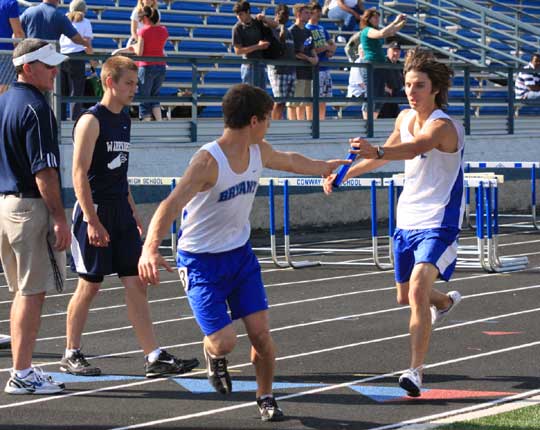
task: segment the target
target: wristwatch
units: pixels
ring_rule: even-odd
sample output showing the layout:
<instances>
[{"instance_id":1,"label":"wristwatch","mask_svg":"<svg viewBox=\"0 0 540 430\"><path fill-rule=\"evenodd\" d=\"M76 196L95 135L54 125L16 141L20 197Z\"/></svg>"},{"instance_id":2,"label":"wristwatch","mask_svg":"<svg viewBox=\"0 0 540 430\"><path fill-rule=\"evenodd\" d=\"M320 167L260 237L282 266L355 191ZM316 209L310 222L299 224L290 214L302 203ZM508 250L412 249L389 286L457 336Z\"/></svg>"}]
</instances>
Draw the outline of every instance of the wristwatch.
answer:
<instances>
[{"instance_id":1,"label":"wristwatch","mask_svg":"<svg viewBox=\"0 0 540 430\"><path fill-rule=\"evenodd\" d=\"M377 159L382 159L384 156L385 152L382 146L377 146Z\"/></svg>"}]
</instances>

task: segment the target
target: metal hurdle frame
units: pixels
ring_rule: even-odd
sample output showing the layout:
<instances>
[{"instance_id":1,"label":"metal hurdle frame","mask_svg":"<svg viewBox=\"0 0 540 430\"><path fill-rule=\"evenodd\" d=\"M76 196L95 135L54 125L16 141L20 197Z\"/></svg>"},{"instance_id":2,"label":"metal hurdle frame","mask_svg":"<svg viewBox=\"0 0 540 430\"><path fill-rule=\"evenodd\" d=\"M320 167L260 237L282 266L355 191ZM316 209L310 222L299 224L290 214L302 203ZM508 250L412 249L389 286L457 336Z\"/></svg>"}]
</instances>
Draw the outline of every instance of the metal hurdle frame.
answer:
<instances>
[{"instance_id":1,"label":"metal hurdle frame","mask_svg":"<svg viewBox=\"0 0 540 430\"><path fill-rule=\"evenodd\" d=\"M369 263L361 262L338 263L304 260L306 261L293 261L290 234L290 201L289 186L314 187L322 187L323 179L319 178L304 178L261 178L260 185L267 185L269 190L270 232L270 250L273 263L280 268L286 268L290 267L296 269L317 266L322 264L327 265L374 265L381 270L393 270L392 239L393 223L389 223L389 248L388 252L389 264L383 263L381 257L377 227L376 186L382 186L382 178L353 178L340 185L340 187L370 187L371 203L371 219L372 243L371 247L345 249L333 248L294 248L294 251L303 252L368 253L372 255L373 261ZM279 259L277 251L276 240L274 189L274 185L283 186L284 203L283 207L284 233L284 261ZM389 220L393 219L393 214L395 213L394 198L389 201Z\"/></svg>"},{"instance_id":2,"label":"metal hurdle frame","mask_svg":"<svg viewBox=\"0 0 540 430\"><path fill-rule=\"evenodd\" d=\"M465 191L475 187L476 197L476 231L477 245L458 245L458 258L457 268L482 269L488 272L506 272L524 269L528 264L528 257L499 257L498 242L498 185L504 181L504 177L500 175L489 174L477 176L474 174L464 176L464 185ZM384 184L388 186L392 183L396 186L404 186L404 174L398 174L384 180ZM473 258L459 257L468 254Z\"/></svg>"},{"instance_id":3,"label":"metal hurdle frame","mask_svg":"<svg viewBox=\"0 0 540 430\"><path fill-rule=\"evenodd\" d=\"M536 208L536 168L540 168L540 161L536 162L474 162L470 161L465 163L465 172L469 172L471 168L477 168L481 169L488 168L500 168L523 169L530 169L531 187L531 215L532 227L535 229L540 230L540 223L537 219ZM466 199L465 214L467 225L472 227L471 218L473 216L470 211L470 190L467 188ZM530 226L516 225L512 227L525 228L530 228ZM517 216L514 214L499 214L499 216Z\"/></svg>"}]
</instances>

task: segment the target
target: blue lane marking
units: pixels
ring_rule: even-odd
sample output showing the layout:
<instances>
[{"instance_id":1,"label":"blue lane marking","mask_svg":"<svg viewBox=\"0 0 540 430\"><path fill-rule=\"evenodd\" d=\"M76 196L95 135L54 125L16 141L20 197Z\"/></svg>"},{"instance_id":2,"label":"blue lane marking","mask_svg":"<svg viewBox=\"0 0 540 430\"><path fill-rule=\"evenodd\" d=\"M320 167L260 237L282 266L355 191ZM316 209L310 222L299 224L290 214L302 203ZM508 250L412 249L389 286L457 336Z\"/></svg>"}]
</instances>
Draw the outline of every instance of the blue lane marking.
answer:
<instances>
[{"instance_id":1,"label":"blue lane marking","mask_svg":"<svg viewBox=\"0 0 540 430\"><path fill-rule=\"evenodd\" d=\"M186 378L171 378L177 383L184 388L189 391L196 394L211 393L215 392L214 389L206 379ZM273 382L273 390L300 388L320 387L329 385L330 384L314 383L300 383L278 382ZM233 392L255 392L257 388L256 381L245 381L233 380Z\"/></svg>"},{"instance_id":2,"label":"blue lane marking","mask_svg":"<svg viewBox=\"0 0 540 430\"><path fill-rule=\"evenodd\" d=\"M61 372L45 372L48 374L55 380L66 383L93 382L106 382L119 381L138 380L147 379L142 376L120 375L112 375L90 376L80 376L68 374Z\"/></svg>"},{"instance_id":3,"label":"blue lane marking","mask_svg":"<svg viewBox=\"0 0 540 430\"><path fill-rule=\"evenodd\" d=\"M375 386L368 386L354 385L349 387L364 396L368 397L373 400L377 402L384 402L401 398L407 396L407 392L399 387ZM425 392L429 390L423 389L422 392Z\"/></svg>"}]
</instances>

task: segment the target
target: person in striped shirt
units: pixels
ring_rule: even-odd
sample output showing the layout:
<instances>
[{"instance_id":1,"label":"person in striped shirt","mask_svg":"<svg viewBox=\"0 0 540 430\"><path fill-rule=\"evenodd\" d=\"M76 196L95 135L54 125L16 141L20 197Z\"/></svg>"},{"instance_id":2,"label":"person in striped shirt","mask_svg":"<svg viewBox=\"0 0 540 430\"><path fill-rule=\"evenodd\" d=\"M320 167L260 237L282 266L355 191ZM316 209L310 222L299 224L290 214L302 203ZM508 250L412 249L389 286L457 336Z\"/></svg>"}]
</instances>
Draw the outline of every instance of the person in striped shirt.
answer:
<instances>
[{"instance_id":1,"label":"person in striped shirt","mask_svg":"<svg viewBox=\"0 0 540 430\"><path fill-rule=\"evenodd\" d=\"M532 55L530 63L524 68L528 71L523 71L518 73L515 84L515 90L516 98L532 100L540 98L540 53L536 53Z\"/></svg>"}]
</instances>

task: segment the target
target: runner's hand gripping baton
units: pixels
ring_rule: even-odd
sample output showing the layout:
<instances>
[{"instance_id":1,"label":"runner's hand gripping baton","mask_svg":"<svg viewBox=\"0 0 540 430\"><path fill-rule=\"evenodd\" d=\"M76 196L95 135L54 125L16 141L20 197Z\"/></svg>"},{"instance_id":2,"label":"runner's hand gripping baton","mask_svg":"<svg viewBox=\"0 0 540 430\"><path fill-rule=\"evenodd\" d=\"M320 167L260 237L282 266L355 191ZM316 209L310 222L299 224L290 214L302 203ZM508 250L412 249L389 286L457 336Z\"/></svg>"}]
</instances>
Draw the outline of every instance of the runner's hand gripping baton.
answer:
<instances>
[{"instance_id":1,"label":"runner's hand gripping baton","mask_svg":"<svg viewBox=\"0 0 540 430\"><path fill-rule=\"evenodd\" d=\"M356 159L357 155L356 153L349 153L348 158L346 159L351 160L351 164L342 165L339 169L335 178L332 184L333 188L338 188L341 184L345 176L355 159Z\"/></svg>"}]
</instances>

